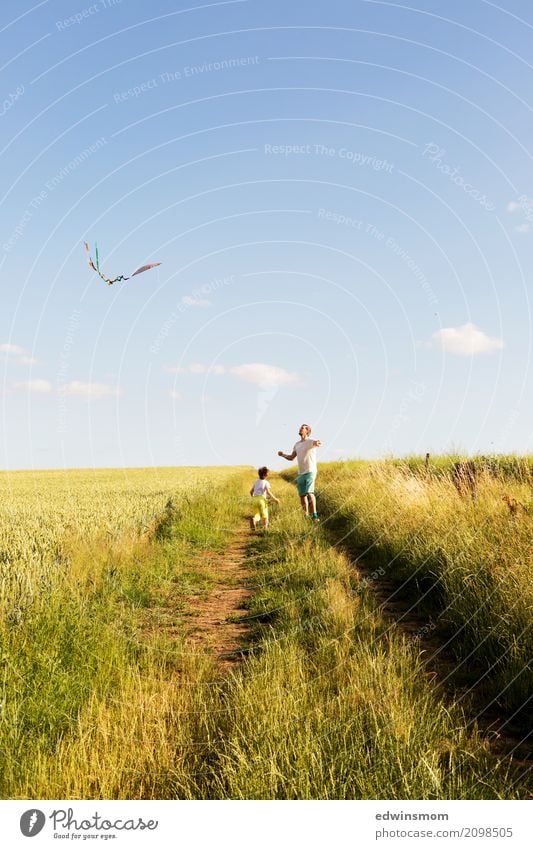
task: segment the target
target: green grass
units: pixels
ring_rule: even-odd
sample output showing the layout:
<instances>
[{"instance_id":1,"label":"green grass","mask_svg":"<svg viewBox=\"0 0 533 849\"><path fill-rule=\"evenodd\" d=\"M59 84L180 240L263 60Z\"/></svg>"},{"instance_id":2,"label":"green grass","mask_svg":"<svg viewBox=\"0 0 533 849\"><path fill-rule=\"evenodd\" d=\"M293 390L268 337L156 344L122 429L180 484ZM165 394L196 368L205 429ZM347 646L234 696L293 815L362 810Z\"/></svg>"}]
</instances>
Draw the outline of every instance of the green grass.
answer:
<instances>
[{"instance_id":1,"label":"green grass","mask_svg":"<svg viewBox=\"0 0 533 849\"><path fill-rule=\"evenodd\" d=\"M328 525L351 551L382 567L386 576L407 583L415 603L418 596L425 596L424 607L427 615L433 614L443 637L447 639L473 681L481 679L482 689L507 711L519 711L524 709L531 694L533 682L531 659L533 655L531 568L531 539L533 515L527 510L530 495L527 483L486 473L479 475L477 500L460 498L448 475L426 477L393 463L322 464L320 480L322 506L327 516ZM504 495L516 498L520 505L518 514L512 515L503 500ZM441 466L447 466L449 458L441 458Z\"/></svg>"},{"instance_id":2,"label":"green grass","mask_svg":"<svg viewBox=\"0 0 533 849\"><path fill-rule=\"evenodd\" d=\"M170 592L174 616L184 609L188 596L202 591L213 582L197 555L222 549L242 511L243 472L238 471L213 478L208 493L200 489L197 496L176 493L153 523L152 533L133 537L129 534L110 540L96 529L92 539L65 542L62 561L47 581L35 582L16 611L12 609L0 622L1 658L2 665L0 743L1 759L0 796L46 798L91 796L98 781L99 793L126 797L139 795L150 780L143 767L143 753L130 734L130 725L138 730L147 710L146 699L161 699L161 728L150 703L151 725L140 734L153 757L159 745L175 750L171 735L167 737L168 716L188 702L169 685L168 675L190 668L190 659L184 654L182 637L169 639L157 628L159 611ZM102 762L102 776L97 779L80 768L95 730L95 750ZM210 664L200 657L193 678L201 677ZM120 746L120 735L131 741L131 753ZM106 744L110 739L115 741L109 752ZM157 739L148 738L152 726ZM129 759L133 775L125 768Z\"/></svg>"},{"instance_id":3,"label":"green grass","mask_svg":"<svg viewBox=\"0 0 533 849\"><path fill-rule=\"evenodd\" d=\"M20 575L16 598L20 608L1 620L2 660L1 795L6 798L371 799L525 798L529 790L517 767L500 763L457 705L444 702L420 664L416 648L382 620L368 588L352 568L346 556L328 543L322 527L304 522L293 486L279 480L272 483L283 504L273 514L270 532L249 537L250 585L255 589L247 611L251 652L243 663L224 677L209 652L187 644L181 618L192 596L205 592L217 582L216 561L244 520L253 473L237 469L209 485L157 495L160 510L148 534L103 535L57 543L58 561Z\"/></svg>"},{"instance_id":4,"label":"green grass","mask_svg":"<svg viewBox=\"0 0 533 849\"><path fill-rule=\"evenodd\" d=\"M457 707L443 703L420 664L415 650L397 632L388 630L373 606L367 590L358 591L358 581L345 556L328 546L319 527L309 527L297 511L284 506L269 533L257 541L255 577L259 587L249 610L259 616L253 637L260 648L228 685L222 696L225 710L216 723L215 743L210 754L212 778L200 790L205 797L227 798L324 799L511 798L526 793L518 772L509 771L487 752L486 746L474 728L467 729L465 717ZM276 484L287 506L292 494Z\"/></svg>"},{"instance_id":5,"label":"green grass","mask_svg":"<svg viewBox=\"0 0 533 849\"><path fill-rule=\"evenodd\" d=\"M474 463L478 472L488 474L503 481L524 483L530 486L533 484L533 457L516 455L477 455L466 458L459 453L444 455L430 455L428 466L429 473L440 477L449 476L455 463L462 462L466 459ZM403 471L407 470L415 474L426 474L426 462L424 457L417 455L412 455L404 458L387 461L391 465Z\"/></svg>"}]
</instances>

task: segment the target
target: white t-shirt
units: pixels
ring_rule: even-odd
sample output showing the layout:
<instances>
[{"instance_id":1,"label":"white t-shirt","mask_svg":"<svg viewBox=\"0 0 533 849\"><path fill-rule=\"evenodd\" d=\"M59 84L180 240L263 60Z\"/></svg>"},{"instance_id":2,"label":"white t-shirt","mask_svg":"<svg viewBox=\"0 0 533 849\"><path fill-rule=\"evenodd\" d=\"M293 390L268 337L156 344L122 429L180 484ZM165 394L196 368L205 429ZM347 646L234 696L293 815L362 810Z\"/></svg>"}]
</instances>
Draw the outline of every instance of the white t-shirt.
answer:
<instances>
[{"instance_id":1,"label":"white t-shirt","mask_svg":"<svg viewBox=\"0 0 533 849\"><path fill-rule=\"evenodd\" d=\"M294 446L293 451L296 453L298 465L298 470L299 474L302 474L310 472L317 473L316 448L314 445L314 439L306 438L307 439L298 441Z\"/></svg>"},{"instance_id":2,"label":"white t-shirt","mask_svg":"<svg viewBox=\"0 0 533 849\"><path fill-rule=\"evenodd\" d=\"M260 496L267 497L267 492L271 490L271 485L267 480L263 479L257 479L254 484L253 491L253 496Z\"/></svg>"}]
</instances>

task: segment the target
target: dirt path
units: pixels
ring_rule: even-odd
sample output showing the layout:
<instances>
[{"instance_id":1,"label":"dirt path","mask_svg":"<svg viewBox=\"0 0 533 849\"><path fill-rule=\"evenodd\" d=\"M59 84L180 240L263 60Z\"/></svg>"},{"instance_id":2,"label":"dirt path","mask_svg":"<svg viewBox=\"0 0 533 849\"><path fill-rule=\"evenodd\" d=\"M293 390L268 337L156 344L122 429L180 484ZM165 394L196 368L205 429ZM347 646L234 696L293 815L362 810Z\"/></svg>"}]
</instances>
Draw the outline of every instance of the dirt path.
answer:
<instances>
[{"instance_id":1,"label":"dirt path","mask_svg":"<svg viewBox=\"0 0 533 849\"><path fill-rule=\"evenodd\" d=\"M250 531L248 525L243 523L236 531L227 548L222 552L205 552L198 556L209 572L214 575L215 585L203 595L193 597L189 599L184 621L187 643L191 649L206 649L212 652L221 671L227 671L241 661L246 649L246 642L249 630L248 622L242 620L246 613L245 604L253 592L247 587L250 577L246 554L250 539Z\"/></svg>"}]
</instances>

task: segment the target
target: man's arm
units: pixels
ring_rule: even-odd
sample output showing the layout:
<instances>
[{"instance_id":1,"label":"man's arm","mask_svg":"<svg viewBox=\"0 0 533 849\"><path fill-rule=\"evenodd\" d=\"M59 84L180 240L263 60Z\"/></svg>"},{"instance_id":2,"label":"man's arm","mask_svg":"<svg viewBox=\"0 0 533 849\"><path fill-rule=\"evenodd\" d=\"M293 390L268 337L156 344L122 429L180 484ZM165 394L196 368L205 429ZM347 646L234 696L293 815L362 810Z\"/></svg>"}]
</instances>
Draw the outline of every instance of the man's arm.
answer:
<instances>
[{"instance_id":1,"label":"man's arm","mask_svg":"<svg viewBox=\"0 0 533 849\"><path fill-rule=\"evenodd\" d=\"M321 440L313 440L313 447L321 447L322 445Z\"/></svg>"},{"instance_id":2,"label":"man's arm","mask_svg":"<svg viewBox=\"0 0 533 849\"><path fill-rule=\"evenodd\" d=\"M293 451L290 455L285 453L281 451L278 451L278 456L282 457L287 460L289 461L293 461L296 457L296 451L293 450Z\"/></svg>"}]
</instances>

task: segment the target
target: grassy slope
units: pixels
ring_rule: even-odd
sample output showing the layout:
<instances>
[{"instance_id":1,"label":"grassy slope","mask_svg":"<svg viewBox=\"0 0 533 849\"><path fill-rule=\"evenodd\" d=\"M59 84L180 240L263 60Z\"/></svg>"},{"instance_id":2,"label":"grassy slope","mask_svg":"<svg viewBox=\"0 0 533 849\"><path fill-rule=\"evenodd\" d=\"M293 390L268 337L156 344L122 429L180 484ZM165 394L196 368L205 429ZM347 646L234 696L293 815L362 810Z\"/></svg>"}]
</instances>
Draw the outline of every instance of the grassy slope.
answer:
<instances>
[{"instance_id":1,"label":"grassy slope","mask_svg":"<svg viewBox=\"0 0 533 849\"><path fill-rule=\"evenodd\" d=\"M523 711L531 697L533 678L530 659L533 655L531 568L531 533L533 529L533 514L521 508L514 517L502 499L505 494L515 498L527 508L530 498L528 482L508 477L504 467L501 477L483 476L479 480L477 501L459 497L448 475L443 473L448 458L438 458L440 474L428 478L411 472L412 465L400 467L395 463L335 463L321 465L321 503L328 515L328 523L349 548L382 566L387 577L408 581L414 599L423 595L442 633L449 639L458 658L468 664L472 679L481 678L484 687L506 710Z\"/></svg>"}]
</instances>

